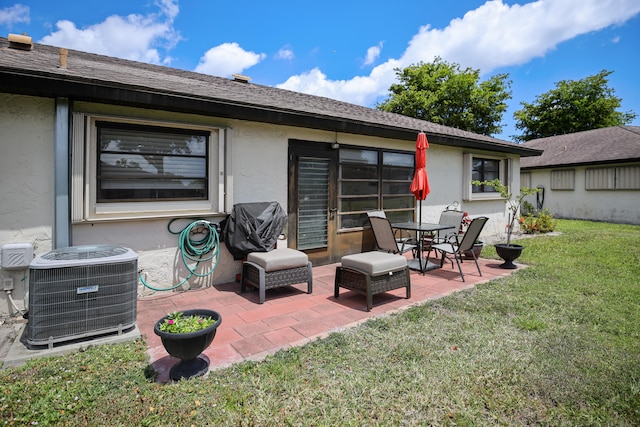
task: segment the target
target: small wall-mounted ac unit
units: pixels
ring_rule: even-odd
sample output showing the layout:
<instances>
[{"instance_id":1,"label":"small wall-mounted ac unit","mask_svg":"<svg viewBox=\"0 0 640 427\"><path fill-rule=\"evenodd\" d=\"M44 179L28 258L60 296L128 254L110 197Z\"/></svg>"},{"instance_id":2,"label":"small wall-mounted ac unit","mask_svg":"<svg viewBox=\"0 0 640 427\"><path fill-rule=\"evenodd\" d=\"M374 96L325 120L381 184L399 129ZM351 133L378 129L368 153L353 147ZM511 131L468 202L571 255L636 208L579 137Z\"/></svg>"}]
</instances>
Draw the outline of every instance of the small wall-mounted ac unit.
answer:
<instances>
[{"instance_id":1,"label":"small wall-mounted ac unit","mask_svg":"<svg viewBox=\"0 0 640 427\"><path fill-rule=\"evenodd\" d=\"M138 276L137 267L137 254L130 249L116 246L77 246L58 249L36 257L29 266L29 315L27 329L27 344L32 345L47 345L51 348L54 343L116 332L120 333L134 326L136 321Z\"/></svg>"}]
</instances>

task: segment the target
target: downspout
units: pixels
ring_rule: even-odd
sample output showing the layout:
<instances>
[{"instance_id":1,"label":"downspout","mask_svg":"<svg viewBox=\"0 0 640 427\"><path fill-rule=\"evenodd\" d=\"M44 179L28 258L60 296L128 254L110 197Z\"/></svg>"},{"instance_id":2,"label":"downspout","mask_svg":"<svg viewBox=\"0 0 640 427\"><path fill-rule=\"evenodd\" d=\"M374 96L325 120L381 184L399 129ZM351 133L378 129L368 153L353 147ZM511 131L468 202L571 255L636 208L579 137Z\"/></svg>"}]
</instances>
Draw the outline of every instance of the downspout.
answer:
<instances>
[{"instance_id":1,"label":"downspout","mask_svg":"<svg viewBox=\"0 0 640 427\"><path fill-rule=\"evenodd\" d=\"M68 98L56 98L55 122L54 183L54 192L55 196L54 205L53 244L53 249L70 246L70 203L69 190L70 186L69 155L69 144L70 138L69 133L70 111Z\"/></svg>"}]
</instances>

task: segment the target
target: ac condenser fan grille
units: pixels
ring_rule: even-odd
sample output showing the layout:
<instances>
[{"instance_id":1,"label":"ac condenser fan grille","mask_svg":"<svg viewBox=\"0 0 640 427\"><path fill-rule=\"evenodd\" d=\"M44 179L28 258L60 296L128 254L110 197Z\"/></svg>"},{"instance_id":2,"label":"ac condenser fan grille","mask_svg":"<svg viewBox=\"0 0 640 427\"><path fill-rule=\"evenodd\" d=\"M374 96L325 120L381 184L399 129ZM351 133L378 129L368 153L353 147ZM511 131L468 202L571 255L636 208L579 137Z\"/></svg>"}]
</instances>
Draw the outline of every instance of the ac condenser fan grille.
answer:
<instances>
[{"instance_id":1,"label":"ac condenser fan grille","mask_svg":"<svg viewBox=\"0 0 640 427\"><path fill-rule=\"evenodd\" d=\"M129 249L115 246L101 245L103 246L92 246L68 247L55 250L42 255L42 258L49 261L58 260L72 260L95 259L103 259L122 255L127 253Z\"/></svg>"},{"instance_id":2,"label":"ac condenser fan grille","mask_svg":"<svg viewBox=\"0 0 640 427\"><path fill-rule=\"evenodd\" d=\"M137 256L130 249L125 249L127 262L109 262L114 260L122 261L123 253L101 259L94 258L90 264L84 265L64 266L56 268L56 264L67 265L65 261L44 262L48 267L42 268L44 260L34 261L30 269L30 286L28 335L27 342L31 345L43 345L124 330L135 326L137 302Z\"/></svg>"}]
</instances>

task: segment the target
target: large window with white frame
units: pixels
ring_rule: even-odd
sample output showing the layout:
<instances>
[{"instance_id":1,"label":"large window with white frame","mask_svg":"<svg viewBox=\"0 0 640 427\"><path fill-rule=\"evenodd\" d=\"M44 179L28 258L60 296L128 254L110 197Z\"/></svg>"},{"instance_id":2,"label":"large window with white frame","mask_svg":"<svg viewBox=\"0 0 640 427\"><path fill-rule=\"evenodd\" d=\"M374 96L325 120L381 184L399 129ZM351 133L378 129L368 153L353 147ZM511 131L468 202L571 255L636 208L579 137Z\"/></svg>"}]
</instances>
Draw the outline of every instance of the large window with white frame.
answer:
<instances>
[{"instance_id":1,"label":"large window with white frame","mask_svg":"<svg viewBox=\"0 0 640 427\"><path fill-rule=\"evenodd\" d=\"M499 194L492 186L480 185L472 185L470 181L491 181L497 178L506 185L511 185L512 171L511 173L512 164L510 159L470 153L465 153L463 159L463 199L468 201L477 200L489 200L499 198Z\"/></svg>"},{"instance_id":2,"label":"large window with white frame","mask_svg":"<svg viewBox=\"0 0 640 427\"><path fill-rule=\"evenodd\" d=\"M146 217L208 215L224 211L224 160L226 129L178 123L168 123L103 116L93 116L77 113L73 116L72 217L74 222L108 219L124 219Z\"/></svg>"},{"instance_id":3,"label":"large window with white frame","mask_svg":"<svg viewBox=\"0 0 640 427\"><path fill-rule=\"evenodd\" d=\"M97 202L122 202L141 201L154 202L164 200L205 200L208 195L208 185L209 139L211 132L185 129L155 127L98 121L96 125L97 135L97 173L96 192Z\"/></svg>"}]
</instances>

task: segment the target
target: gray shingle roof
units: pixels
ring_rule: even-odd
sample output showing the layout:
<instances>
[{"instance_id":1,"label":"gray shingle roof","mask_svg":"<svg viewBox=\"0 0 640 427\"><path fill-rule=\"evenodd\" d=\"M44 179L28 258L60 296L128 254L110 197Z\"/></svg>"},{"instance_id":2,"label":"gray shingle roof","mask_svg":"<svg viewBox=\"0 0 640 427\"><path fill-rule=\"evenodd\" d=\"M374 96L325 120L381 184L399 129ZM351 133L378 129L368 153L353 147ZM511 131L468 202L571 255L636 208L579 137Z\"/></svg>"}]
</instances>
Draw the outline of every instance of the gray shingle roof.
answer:
<instances>
[{"instance_id":1,"label":"gray shingle roof","mask_svg":"<svg viewBox=\"0 0 640 427\"><path fill-rule=\"evenodd\" d=\"M640 127L634 126L615 126L610 127L532 140L523 145L529 147L544 150L542 156L523 158L521 162L521 169L605 163L616 163L634 161L640 161Z\"/></svg>"},{"instance_id":2,"label":"gray shingle roof","mask_svg":"<svg viewBox=\"0 0 640 427\"><path fill-rule=\"evenodd\" d=\"M539 151L506 141L416 119L327 98L192 72L78 51L69 50L67 68L60 67L60 48L35 43L32 51L26 51L9 48L8 39L0 38L0 91L43 96L59 96L98 102L108 102L196 113L329 130L410 140L414 140L417 132L424 129L432 143L513 153L525 156L540 155Z\"/></svg>"}]
</instances>

